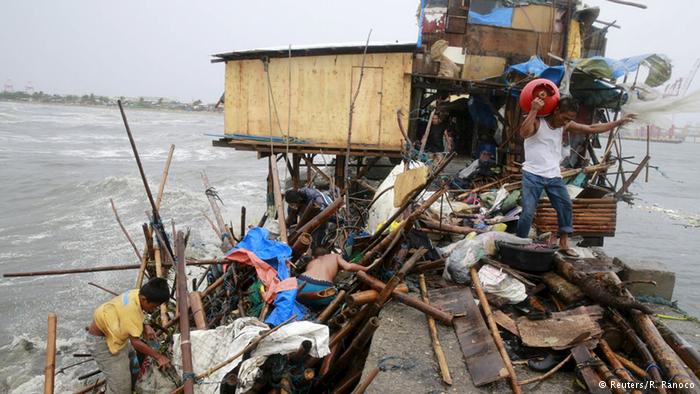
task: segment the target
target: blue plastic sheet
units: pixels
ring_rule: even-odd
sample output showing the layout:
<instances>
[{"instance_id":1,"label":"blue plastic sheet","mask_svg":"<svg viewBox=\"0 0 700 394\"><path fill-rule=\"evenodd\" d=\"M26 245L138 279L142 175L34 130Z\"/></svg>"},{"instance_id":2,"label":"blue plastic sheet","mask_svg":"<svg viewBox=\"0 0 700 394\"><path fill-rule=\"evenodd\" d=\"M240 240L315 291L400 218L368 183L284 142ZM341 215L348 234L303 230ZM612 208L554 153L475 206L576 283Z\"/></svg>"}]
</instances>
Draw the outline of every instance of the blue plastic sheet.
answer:
<instances>
[{"instance_id":1,"label":"blue plastic sheet","mask_svg":"<svg viewBox=\"0 0 700 394\"><path fill-rule=\"evenodd\" d=\"M280 280L288 279L290 275L286 265L286 261L291 255L292 251L289 246L281 242L268 239L269 234L268 230L260 227L255 227L248 230L244 239L234 248L231 251L241 248L246 249L252 252L259 258L272 266L276 270ZM273 304L274 308L265 321L267 323L274 326L278 325L294 315L296 315L296 320L302 320L308 312L308 309L296 301L297 289L278 292Z\"/></svg>"},{"instance_id":2,"label":"blue plastic sheet","mask_svg":"<svg viewBox=\"0 0 700 394\"><path fill-rule=\"evenodd\" d=\"M506 75L514 71L524 75L532 75L536 77L548 79L558 85L562 80L564 73L564 66L548 66L537 56L533 56L526 62L509 66L506 70Z\"/></svg>"},{"instance_id":3,"label":"blue plastic sheet","mask_svg":"<svg viewBox=\"0 0 700 394\"><path fill-rule=\"evenodd\" d=\"M469 11L468 16L468 23L473 24L488 25L502 27L512 27L513 8L507 7L493 9L495 10L488 14L480 14L473 11Z\"/></svg>"}]
</instances>

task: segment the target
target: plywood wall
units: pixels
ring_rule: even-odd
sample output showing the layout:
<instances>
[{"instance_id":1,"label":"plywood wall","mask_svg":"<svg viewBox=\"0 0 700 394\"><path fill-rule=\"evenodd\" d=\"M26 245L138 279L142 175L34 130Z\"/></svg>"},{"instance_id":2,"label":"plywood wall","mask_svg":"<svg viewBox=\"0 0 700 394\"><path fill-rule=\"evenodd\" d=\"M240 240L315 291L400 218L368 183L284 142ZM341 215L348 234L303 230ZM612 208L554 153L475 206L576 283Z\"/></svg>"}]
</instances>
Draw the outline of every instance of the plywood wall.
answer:
<instances>
[{"instance_id":1,"label":"plywood wall","mask_svg":"<svg viewBox=\"0 0 700 394\"><path fill-rule=\"evenodd\" d=\"M226 62L225 91L225 133L279 137L288 135L316 145L344 146L347 140L350 101L359 81L362 59L362 55L329 55L288 58L272 58L269 64L269 80L262 61L257 59ZM412 66L412 53L391 53L387 54L368 54L365 61L365 70L353 117L353 143L388 148L399 148L401 144L401 135L397 125L396 110L400 108L404 115L403 123L407 125L410 96L410 74ZM267 100L271 93L273 100Z\"/></svg>"}]
</instances>

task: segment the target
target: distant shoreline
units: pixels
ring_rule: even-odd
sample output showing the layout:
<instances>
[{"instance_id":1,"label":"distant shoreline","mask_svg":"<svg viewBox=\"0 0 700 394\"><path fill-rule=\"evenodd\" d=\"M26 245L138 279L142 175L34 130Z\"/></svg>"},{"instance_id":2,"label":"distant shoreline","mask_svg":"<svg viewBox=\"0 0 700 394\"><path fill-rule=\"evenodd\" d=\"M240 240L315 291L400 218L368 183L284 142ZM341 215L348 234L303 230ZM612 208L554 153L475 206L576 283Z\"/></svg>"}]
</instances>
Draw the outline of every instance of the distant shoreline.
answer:
<instances>
[{"instance_id":1,"label":"distant shoreline","mask_svg":"<svg viewBox=\"0 0 700 394\"><path fill-rule=\"evenodd\" d=\"M99 108L118 109L117 105L88 104L82 103L51 102L39 101L14 100L0 97L0 102L16 103L34 105L45 105L71 107L94 108ZM127 102L125 108L132 110L159 112L179 113L186 114L200 114L223 115L223 109L215 111L207 110L196 110L174 109L168 108L146 107L133 106L127 105L131 102Z\"/></svg>"}]
</instances>

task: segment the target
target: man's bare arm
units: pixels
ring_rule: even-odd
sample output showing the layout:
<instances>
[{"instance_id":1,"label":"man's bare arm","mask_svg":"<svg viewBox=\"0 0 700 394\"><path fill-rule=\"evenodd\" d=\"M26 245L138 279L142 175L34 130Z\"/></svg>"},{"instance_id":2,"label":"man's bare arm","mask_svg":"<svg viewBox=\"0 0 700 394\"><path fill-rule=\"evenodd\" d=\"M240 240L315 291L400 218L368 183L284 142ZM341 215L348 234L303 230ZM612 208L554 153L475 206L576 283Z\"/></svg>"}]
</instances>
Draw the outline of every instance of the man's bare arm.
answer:
<instances>
[{"instance_id":1,"label":"man's bare arm","mask_svg":"<svg viewBox=\"0 0 700 394\"><path fill-rule=\"evenodd\" d=\"M611 130L616 127L632 122L636 118L636 114L627 114L619 119L615 121L604 123L600 123L592 125L588 125L577 123L573 121L569 122L565 127L566 131L576 134L596 134L606 132Z\"/></svg>"},{"instance_id":2,"label":"man's bare arm","mask_svg":"<svg viewBox=\"0 0 700 394\"><path fill-rule=\"evenodd\" d=\"M136 351L151 357L157 362L159 368L166 368L170 366L170 360L165 356L161 354L157 351L138 338L132 337L130 339L131 344Z\"/></svg>"},{"instance_id":3,"label":"man's bare arm","mask_svg":"<svg viewBox=\"0 0 700 394\"><path fill-rule=\"evenodd\" d=\"M532 103L531 108L529 112L521 124L519 131L520 136L524 139L526 139L532 136L536 133L537 129L537 114L540 109L544 106L544 101L539 98L535 98Z\"/></svg>"},{"instance_id":4,"label":"man's bare arm","mask_svg":"<svg viewBox=\"0 0 700 394\"><path fill-rule=\"evenodd\" d=\"M343 270L351 272L366 271L370 268L368 267L353 263L350 263L344 260L341 256L337 256L337 260L338 264L341 268Z\"/></svg>"}]
</instances>

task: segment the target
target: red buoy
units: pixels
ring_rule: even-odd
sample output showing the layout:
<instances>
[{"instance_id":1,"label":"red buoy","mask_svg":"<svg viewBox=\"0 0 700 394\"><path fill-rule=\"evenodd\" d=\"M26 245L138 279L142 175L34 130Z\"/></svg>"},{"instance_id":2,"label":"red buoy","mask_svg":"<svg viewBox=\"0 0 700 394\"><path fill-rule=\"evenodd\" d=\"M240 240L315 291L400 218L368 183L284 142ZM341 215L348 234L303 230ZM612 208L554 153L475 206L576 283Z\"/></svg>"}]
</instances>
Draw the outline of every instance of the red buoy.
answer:
<instances>
[{"instance_id":1,"label":"red buoy","mask_svg":"<svg viewBox=\"0 0 700 394\"><path fill-rule=\"evenodd\" d=\"M537 97L543 99L545 104L538 112L537 116L546 116L552 113L552 112L557 105L560 97L560 94L557 86L549 80L541 78L528 82L520 93L519 104L525 113L529 113L533 99Z\"/></svg>"}]
</instances>

